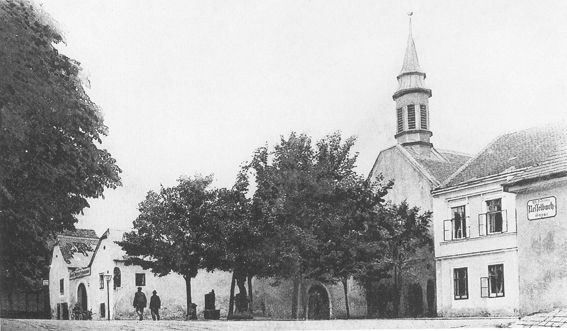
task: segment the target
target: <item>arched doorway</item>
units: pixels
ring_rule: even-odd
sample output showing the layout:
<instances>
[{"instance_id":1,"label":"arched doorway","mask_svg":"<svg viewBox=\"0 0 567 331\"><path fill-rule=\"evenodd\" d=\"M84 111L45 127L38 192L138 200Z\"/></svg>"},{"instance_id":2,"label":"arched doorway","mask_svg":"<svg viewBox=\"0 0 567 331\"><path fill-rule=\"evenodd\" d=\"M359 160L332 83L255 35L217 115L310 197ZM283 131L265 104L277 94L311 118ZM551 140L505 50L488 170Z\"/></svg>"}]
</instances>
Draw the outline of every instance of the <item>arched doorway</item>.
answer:
<instances>
[{"instance_id":1,"label":"arched doorway","mask_svg":"<svg viewBox=\"0 0 567 331\"><path fill-rule=\"evenodd\" d=\"M87 307L88 307L87 302L87 294L86 289L83 283L81 283L78 288L78 291L77 296L79 305L82 311L86 311L88 310Z\"/></svg>"},{"instance_id":2,"label":"arched doorway","mask_svg":"<svg viewBox=\"0 0 567 331\"><path fill-rule=\"evenodd\" d=\"M417 317L423 315L423 298L422 289L420 285L416 283L409 286L408 293L408 313L410 317Z\"/></svg>"},{"instance_id":3,"label":"arched doorway","mask_svg":"<svg viewBox=\"0 0 567 331\"><path fill-rule=\"evenodd\" d=\"M330 309L329 298L326 290L323 286L319 285L314 285L309 289L308 294L308 320L313 320L330 319Z\"/></svg>"}]
</instances>

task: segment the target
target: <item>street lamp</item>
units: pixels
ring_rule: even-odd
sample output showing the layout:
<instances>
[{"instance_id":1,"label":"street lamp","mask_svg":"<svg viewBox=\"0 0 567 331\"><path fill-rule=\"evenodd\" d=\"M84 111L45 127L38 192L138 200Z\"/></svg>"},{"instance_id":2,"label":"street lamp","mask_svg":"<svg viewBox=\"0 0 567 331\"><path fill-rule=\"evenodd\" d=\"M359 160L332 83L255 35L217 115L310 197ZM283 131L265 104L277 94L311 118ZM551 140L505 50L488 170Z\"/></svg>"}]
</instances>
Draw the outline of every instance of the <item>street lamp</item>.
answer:
<instances>
[{"instance_id":1,"label":"street lamp","mask_svg":"<svg viewBox=\"0 0 567 331\"><path fill-rule=\"evenodd\" d=\"M107 319L110 320L110 312L109 295L109 284L112 277L108 270L107 272L104 276L105 279L107 284Z\"/></svg>"}]
</instances>

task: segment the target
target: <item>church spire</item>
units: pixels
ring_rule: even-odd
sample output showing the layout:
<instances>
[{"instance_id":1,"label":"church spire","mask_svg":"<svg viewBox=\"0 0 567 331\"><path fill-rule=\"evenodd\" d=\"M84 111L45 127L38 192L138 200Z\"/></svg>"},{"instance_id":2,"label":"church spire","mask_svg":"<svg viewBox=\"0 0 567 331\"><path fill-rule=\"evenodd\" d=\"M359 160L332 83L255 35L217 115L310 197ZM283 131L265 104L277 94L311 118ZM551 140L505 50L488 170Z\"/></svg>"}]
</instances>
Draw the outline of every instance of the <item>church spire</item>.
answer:
<instances>
[{"instance_id":1,"label":"church spire","mask_svg":"<svg viewBox=\"0 0 567 331\"><path fill-rule=\"evenodd\" d=\"M429 140L433 133L429 129L429 109L428 100L432 95L432 91L425 86L426 73L421 70L412 33L412 12L408 13L409 19L409 32L405 54L401 72L397 77L398 83L398 88L392 97L396 102L397 130L395 137L399 144L409 148L410 147L420 154L428 154L432 145Z\"/></svg>"},{"instance_id":2,"label":"church spire","mask_svg":"<svg viewBox=\"0 0 567 331\"><path fill-rule=\"evenodd\" d=\"M416 49L412 34L412 24L411 17L413 14L413 12L409 12L409 33L407 42L406 51L403 64L400 74L416 72L421 72L420 68Z\"/></svg>"}]
</instances>

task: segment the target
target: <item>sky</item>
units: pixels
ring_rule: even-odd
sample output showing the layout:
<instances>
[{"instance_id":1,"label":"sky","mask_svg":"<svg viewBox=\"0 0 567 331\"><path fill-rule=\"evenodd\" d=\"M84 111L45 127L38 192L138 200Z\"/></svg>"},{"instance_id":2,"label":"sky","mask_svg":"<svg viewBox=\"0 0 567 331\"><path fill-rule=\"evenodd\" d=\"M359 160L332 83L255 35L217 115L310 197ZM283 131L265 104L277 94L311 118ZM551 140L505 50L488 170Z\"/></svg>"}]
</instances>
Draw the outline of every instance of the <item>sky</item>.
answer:
<instances>
[{"instance_id":1,"label":"sky","mask_svg":"<svg viewBox=\"0 0 567 331\"><path fill-rule=\"evenodd\" d=\"M391 97L397 86L396 76L401 69L408 32L408 12L413 12L413 32L421 67L427 74L426 84L434 92L430 102L430 122L434 147L474 154L500 134L567 119L567 2L563 1L338 1L334 0L290 1L243 0L237 1L35 0L52 16L67 42L60 48L63 53L79 61L90 83L86 93L101 107L109 133L103 143L122 169L122 188L105 190L104 199L90 200L91 207L79 216L77 227L95 229L100 236L107 228L130 228L138 213L137 207L148 191L174 185L181 175L214 174L216 187L231 187L241 164L250 159L255 149L266 144L272 146L292 131L307 133L316 140L336 131L358 138L354 149L359 153L357 172L367 175L380 151L395 144L395 104Z\"/></svg>"}]
</instances>

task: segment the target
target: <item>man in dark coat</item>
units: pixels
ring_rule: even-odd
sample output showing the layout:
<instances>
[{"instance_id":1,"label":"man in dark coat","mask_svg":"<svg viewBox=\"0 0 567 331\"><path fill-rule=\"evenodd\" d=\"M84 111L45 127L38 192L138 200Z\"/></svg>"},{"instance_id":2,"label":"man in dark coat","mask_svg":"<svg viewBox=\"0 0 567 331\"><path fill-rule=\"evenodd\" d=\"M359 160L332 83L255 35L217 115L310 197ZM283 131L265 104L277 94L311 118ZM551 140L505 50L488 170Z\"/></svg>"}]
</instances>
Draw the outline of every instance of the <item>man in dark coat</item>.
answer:
<instances>
[{"instance_id":1,"label":"man in dark coat","mask_svg":"<svg viewBox=\"0 0 567 331\"><path fill-rule=\"evenodd\" d=\"M154 290L152 296L150 300L150 308L153 321L157 318L158 322L160 319L159 310L161 306L161 301L159 297L156 290Z\"/></svg>"},{"instance_id":2,"label":"man in dark coat","mask_svg":"<svg viewBox=\"0 0 567 331\"><path fill-rule=\"evenodd\" d=\"M136 309L136 312L139 316L139 320L143 320L143 311L147 304L147 300L145 295L142 291L142 287L138 287L138 292L135 293L133 304Z\"/></svg>"}]
</instances>

